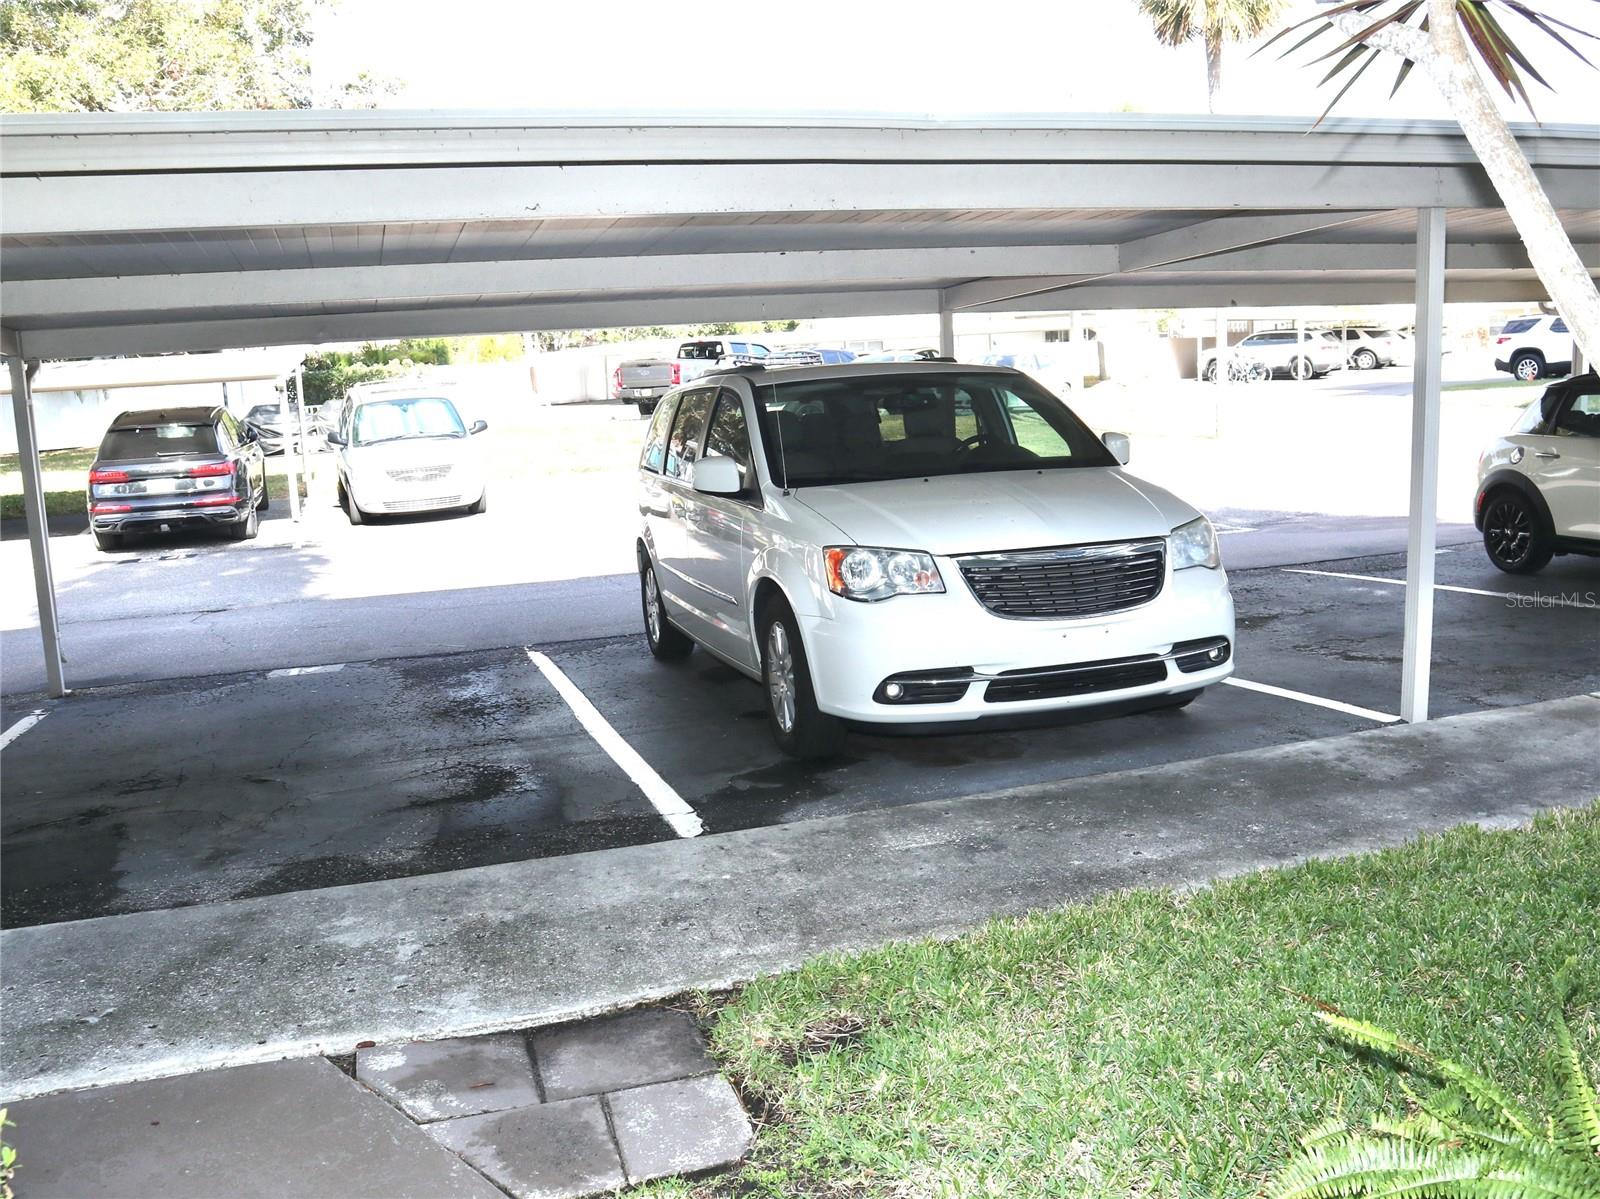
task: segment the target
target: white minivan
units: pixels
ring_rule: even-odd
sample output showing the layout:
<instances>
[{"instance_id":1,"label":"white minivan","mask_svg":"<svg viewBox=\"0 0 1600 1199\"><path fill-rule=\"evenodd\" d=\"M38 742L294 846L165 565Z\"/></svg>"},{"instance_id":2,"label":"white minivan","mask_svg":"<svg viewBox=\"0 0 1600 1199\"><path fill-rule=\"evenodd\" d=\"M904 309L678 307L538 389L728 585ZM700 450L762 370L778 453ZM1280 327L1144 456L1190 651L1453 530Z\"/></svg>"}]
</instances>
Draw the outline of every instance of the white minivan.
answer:
<instances>
[{"instance_id":1,"label":"white minivan","mask_svg":"<svg viewBox=\"0 0 1600 1199\"><path fill-rule=\"evenodd\" d=\"M1232 672L1234 609L1212 526L1188 503L1125 472L1129 442L1118 433L1097 438L1065 405L1020 371L946 363L818 366L771 373L752 366L703 378L665 395L651 421L640 463L638 562L644 623L650 650L659 659L681 659L696 645L763 684L771 730L783 751L806 758L840 750L847 725L957 726L986 718L1115 704L1131 707L1182 706Z\"/></svg>"},{"instance_id":2,"label":"white minivan","mask_svg":"<svg viewBox=\"0 0 1600 1199\"><path fill-rule=\"evenodd\" d=\"M479 450L471 439L488 427L482 419L467 425L447 390L414 381L352 387L339 415L339 427L326 438L337 454L337 497L351 524L360 526L369 515L431 512L458 508L475 514L487 511L485 473Z\"/></svg>"}]
</instances>

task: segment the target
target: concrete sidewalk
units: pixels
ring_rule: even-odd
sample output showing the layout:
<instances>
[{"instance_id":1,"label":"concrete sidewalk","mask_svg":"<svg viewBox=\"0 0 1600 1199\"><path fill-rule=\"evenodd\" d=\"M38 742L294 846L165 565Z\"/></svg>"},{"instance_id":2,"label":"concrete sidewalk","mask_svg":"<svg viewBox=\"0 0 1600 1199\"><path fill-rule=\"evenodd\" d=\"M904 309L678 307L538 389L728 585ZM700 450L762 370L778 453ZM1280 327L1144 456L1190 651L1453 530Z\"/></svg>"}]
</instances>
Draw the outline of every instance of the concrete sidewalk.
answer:
<instances>
[{"instance_id":1,"label":"concrete sidewalk","mask_svg":"<svg viewBox=\"0 0 1600 1199\"><path fill-rule=\"evenodd\" d=\"M262 898L12 930L0 935L5 965L1 1096L14 1100L56 1091L320 1053L352 1053L359 1042L442 1038L573 1019L699 987L718 988L786 967L818 952L956 932L994 915L1024 912L1114 888L1151 884L1186 885L1270 865L1388 845L1463 822L1519 824L1543 808L1593 799L1599 784L1593 750L1600 698L1591 695L1006 792L678 841Z\"/></svg>"}]
</instances>

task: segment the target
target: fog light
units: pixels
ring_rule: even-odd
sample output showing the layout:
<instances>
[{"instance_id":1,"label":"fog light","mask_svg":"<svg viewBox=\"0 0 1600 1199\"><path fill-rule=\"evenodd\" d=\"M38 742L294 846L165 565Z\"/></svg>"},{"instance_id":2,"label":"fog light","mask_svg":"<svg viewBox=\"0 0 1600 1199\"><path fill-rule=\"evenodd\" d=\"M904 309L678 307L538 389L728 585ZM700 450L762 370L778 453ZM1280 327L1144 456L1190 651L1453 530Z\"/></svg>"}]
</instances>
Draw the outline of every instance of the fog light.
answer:
<instances>
[{"instance_id":1,"label":"fog light","mask_svg":"<svg viewBox=\"0 0 1600 1199\"><path fill-rule=\"evenodd\" d=\"M1226 658L1226 651L1223 646L1219 645L1212 648L1207 655L1210 660L1215 663L1220 663Z\"/></svg>"},{"instance_id":2,"label":"fog light","mask_svg":"<svg viewBox=\"0 0 1600 1199\"><path fill-rule=\"evenodd\" d=\"M903 694L903 688L901 684L890 682L884 688L886 697L892 700L899 699Z\"/></svg>"}]
</instances>

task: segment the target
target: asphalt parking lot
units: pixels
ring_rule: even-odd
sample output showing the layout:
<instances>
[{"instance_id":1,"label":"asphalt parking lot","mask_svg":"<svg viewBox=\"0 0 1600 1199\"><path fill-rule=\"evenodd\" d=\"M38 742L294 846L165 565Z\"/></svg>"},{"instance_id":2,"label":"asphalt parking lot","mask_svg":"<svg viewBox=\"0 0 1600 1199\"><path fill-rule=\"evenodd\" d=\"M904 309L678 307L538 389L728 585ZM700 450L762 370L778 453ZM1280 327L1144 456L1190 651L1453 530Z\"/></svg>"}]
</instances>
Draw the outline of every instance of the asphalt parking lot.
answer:
<instances>
[{"instance_id":1,"label":"asphalt parking lot","mask_svg":"<svg viewBox=\"0 0 1600 1199\"><path fill-rule=\"evenodd\" d=\"M654 663L637 634L535 645L606 721L638 760L610 758L523 646L102 688L55 703L9 703L4 719L3 924L13 927L385 879L668 839L685 823L665 818L646 794L675 794L705 835L1184 760L1379 727L1397 712L1404 563L1398 554L1294 566L1234 571L1240 684L1215 687L1190 709L1028 729L913 737L853 736L846 758L819 767L790 763L772 747L756 686L700 653L678 667ZM1533 579L1497 573L1473 545L1439 553L1432 710L1442 716L1600 689L1600 562L1564 557Z\"/></svg>"}]
</instances>

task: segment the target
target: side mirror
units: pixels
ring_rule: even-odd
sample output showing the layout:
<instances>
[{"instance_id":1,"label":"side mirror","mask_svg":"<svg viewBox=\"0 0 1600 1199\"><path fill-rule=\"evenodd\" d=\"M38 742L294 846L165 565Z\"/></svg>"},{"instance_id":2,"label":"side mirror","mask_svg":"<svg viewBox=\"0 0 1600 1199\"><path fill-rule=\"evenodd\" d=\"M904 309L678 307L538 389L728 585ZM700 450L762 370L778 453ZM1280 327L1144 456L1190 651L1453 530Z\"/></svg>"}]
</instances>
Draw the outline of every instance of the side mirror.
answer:
<instances>
[{"instance_id":1,"label":"side mirror","mask_svg":"<svg viewBox=\"0 0 1600 1199\"><path fill-rule=\"evenodd\" d=\"M346 441L338 432L330 430L326 436L327 443L331 446L342 446L346 445Z\"/></svg>"},{"instance_id":2,"label":"side mirror","mask_svg":"<svg viewBox=\"0 0 1600 1199\"><path fill-rule=\"evenodd\" d=\"M694 466L693 485L698 492L715 495L739 495L743 490L743 485L739 475L738 464L733 458L721 456L700 459Z\"/></svg>"},{"instance_id":3,"label":"side mirror","mask_svg":"<svg viewBox=\"0 0 1600 1199\"><path fill-rule=\"evenodd\" d=\"M469 434L474 435L484 432L488 427L486 421L480 419L473 422L469 429Z\"/></svg>"},{"instance_id":4,"label":"side mirror","mask_svg":"<svg viewBox=\"0 0 1600 1199\"><path fill-rule=\"evenodd\" d=\"M1129 437L1125 434L1117 432L1108 432L1102 435L1102 440L1106 447L1113 455L1121 465L1127 465L1131 457L1131 443Z\"/></svg>"}]
</instances>

